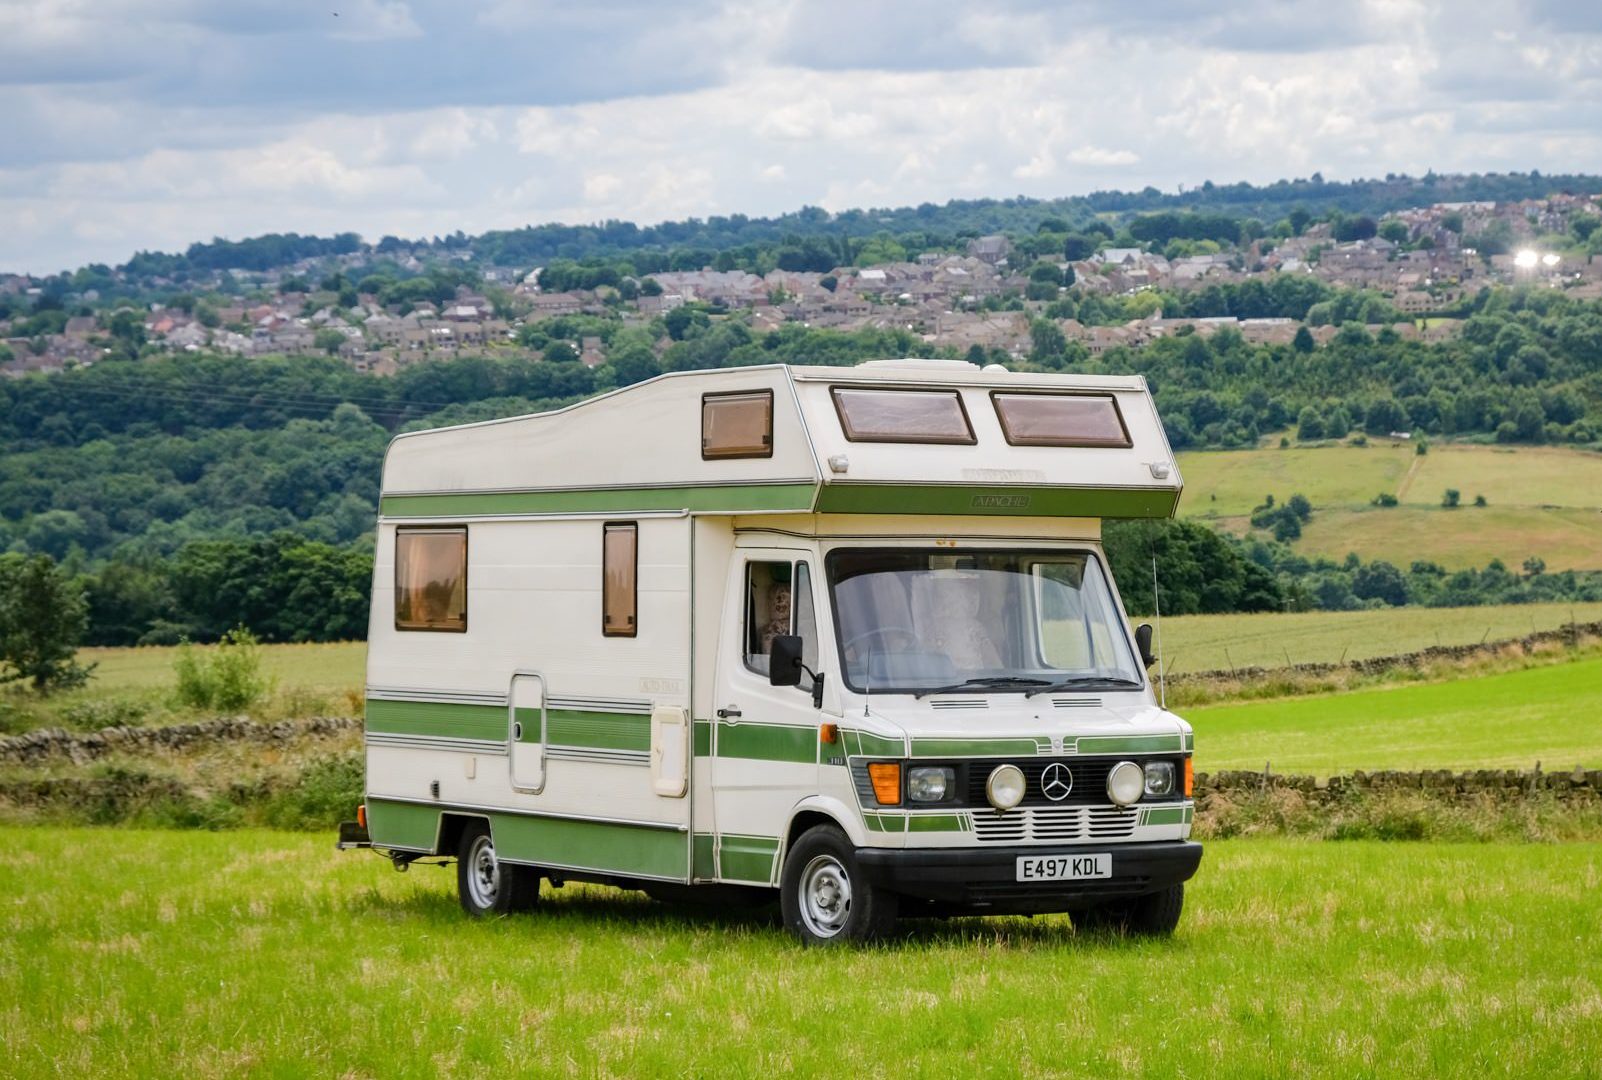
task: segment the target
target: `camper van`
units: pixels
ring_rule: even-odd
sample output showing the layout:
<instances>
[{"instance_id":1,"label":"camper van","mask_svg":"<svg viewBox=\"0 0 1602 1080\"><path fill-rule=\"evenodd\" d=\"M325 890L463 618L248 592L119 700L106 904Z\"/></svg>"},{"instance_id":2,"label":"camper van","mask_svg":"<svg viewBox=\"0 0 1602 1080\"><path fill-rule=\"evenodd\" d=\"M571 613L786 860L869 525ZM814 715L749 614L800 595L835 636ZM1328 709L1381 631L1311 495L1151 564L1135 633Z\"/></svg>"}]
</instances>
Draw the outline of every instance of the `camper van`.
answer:
<instances>
[{"instance_id":1,"label":"camper van","mask_svg":"<svg viewBox=\"0 0 1602 1080\"><path fill-rule=\"evenodd\" d=\"M542 883L600 882L670 898L779 901L785 924L807 944L863 941L891 932L899 916L1068 912L1077 924L1171 933L1202 850L1192 841L1192 732L1154 690L1151 627L1130 628L1099 541L1101 518L1171 517L1183 482L1142 378L1025 373L952 361L888 360L848 368L772 366L669 374L553 412L399 435L384 459L367 661L365 802L341 845L377 848L402 869L421 857L455 858L461 906L475 916L536 907Z\"/></svg>"}]
</instances>

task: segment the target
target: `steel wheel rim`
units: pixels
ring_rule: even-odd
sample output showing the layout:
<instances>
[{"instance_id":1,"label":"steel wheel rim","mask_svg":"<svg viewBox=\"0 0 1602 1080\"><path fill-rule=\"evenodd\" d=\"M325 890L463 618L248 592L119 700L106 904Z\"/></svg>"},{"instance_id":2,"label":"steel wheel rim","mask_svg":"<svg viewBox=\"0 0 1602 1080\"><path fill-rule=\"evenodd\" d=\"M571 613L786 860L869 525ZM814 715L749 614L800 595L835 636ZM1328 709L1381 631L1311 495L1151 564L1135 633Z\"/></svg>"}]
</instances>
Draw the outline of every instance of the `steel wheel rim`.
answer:
<instances>
[{"instance_id":1,"label":"steel wheel rim","mask_svg":"<svg viewBox=\"0 0 1602 1080\"><path fill-rule=\"evenodd\" d=\"M852 889L849 874L835 856L825 854L814 857L803 870L799 885L799 906L802 920L809 932L820 938L829 938L841 933L849 919L852 897Z\"/></svg>"},{"instance_id":2,"label":"steel wheel rim","mask_svg":"<svg viewBox=\"0 0 1602 1080\"><path fill-rule=\"evenodd\" d=\"M476 838L471 846L468 857L467 874L468 891L476 906L487 909L494 906L499 890L499 867L491 837L484 835Z\"/></svg>"}]
</instances>

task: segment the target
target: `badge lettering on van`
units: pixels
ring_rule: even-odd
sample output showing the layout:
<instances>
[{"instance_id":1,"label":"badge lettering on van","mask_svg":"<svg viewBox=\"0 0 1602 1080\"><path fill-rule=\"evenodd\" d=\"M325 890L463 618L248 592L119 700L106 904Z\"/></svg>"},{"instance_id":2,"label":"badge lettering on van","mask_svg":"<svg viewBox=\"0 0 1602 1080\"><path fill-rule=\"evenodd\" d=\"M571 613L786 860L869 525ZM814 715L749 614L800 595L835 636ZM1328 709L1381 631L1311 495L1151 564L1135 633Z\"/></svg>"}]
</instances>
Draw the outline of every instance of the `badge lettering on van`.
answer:
<instances>
[{"instance_id":1,"label":"badge lettering on van","mask_svg":"<svg viewBox=\"0 0 1602 1080\"><path fill-rule=\"evenodd\" d=\"M1031 496L1026 494L977 494L972 497L970 508L980 510L1004 510L1027 509L1031 502Z\"/></svg>"}]
</instances>

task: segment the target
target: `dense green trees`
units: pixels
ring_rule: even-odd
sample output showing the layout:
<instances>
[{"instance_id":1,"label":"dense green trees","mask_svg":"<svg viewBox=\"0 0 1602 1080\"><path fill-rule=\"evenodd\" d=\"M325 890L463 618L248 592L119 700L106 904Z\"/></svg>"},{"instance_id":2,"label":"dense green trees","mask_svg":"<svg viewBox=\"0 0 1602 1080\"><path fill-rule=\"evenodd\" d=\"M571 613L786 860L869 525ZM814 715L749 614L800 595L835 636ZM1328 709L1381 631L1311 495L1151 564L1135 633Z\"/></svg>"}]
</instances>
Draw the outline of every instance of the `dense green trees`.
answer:
<instances>
[{"instance_id":1,"label":"dense green trees","mask_svg":"<svg viewBox=\"0 0 1602 1080\"><path fill-rule=\"evenodd\" d=\"M46 555L25 556L12 554L0 555L0 681L25 680L37 693L80 684L88 677L90 670L75 663L75 653L87 627L87 608L82 587Z\"/></svg>"}]
</instances>

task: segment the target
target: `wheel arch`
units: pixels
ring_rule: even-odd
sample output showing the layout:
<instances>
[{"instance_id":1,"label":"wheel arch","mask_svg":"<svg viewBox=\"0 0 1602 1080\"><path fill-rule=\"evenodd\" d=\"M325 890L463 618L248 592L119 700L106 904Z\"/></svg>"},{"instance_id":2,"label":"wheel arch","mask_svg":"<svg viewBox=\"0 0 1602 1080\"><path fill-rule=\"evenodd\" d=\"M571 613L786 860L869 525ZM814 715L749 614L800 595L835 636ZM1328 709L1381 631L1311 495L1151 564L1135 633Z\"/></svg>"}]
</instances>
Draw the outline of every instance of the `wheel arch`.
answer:
<instances>
[{"instance_id":1,"label":"wheel arch","mask_svg":"<svg viewBox=\"0 0 1602 1080\"><path fill-rule=\"evenodd\" d=\"M866 832L860 814L840 800L823 796L815 796L798 803L793 809L781 840L780 857L781 868L790 850L801 835L809 829L821 824L833 825L841 829L854 846L866 846Z\"/></svg>"},{"instance_id":2,"label":"wheel arch","mask_svg":"<svg viewBox=\"0 0 1602 1080\"><path fill-rule=\"evenodd\" d=\"M471 822L481 821L488 827L493 843L494 837L494 824L489 814L454 811L441 811L434 854L442 856L454 856L459 848L464 831Z\"/></svg>"}]
</instances>

